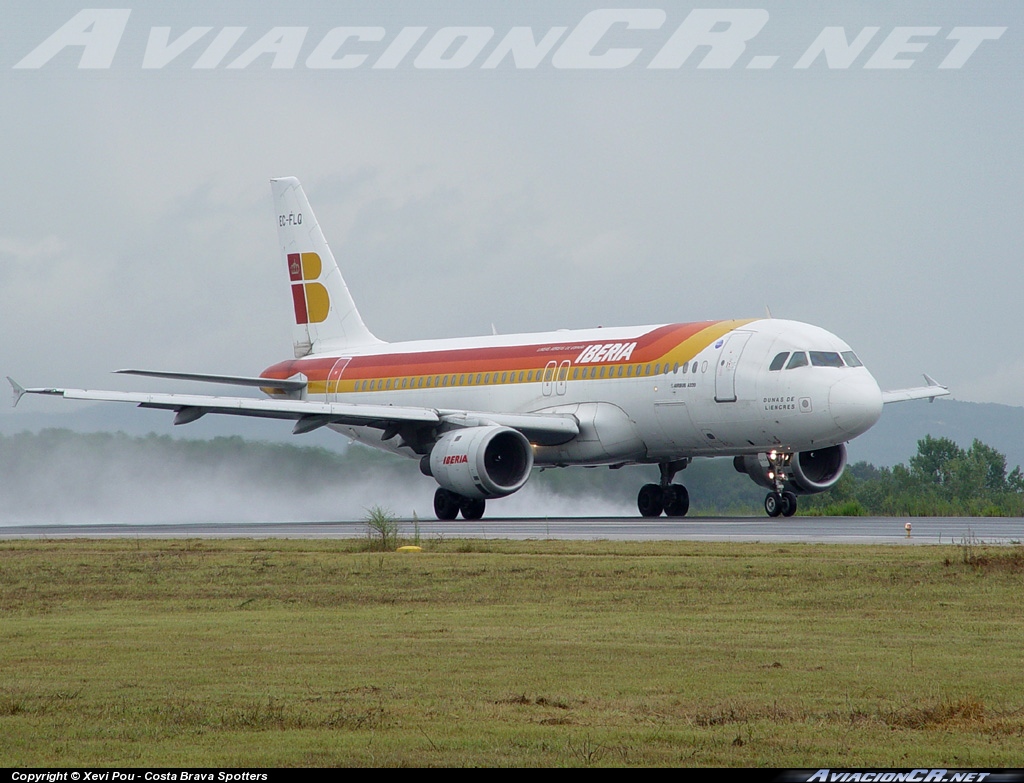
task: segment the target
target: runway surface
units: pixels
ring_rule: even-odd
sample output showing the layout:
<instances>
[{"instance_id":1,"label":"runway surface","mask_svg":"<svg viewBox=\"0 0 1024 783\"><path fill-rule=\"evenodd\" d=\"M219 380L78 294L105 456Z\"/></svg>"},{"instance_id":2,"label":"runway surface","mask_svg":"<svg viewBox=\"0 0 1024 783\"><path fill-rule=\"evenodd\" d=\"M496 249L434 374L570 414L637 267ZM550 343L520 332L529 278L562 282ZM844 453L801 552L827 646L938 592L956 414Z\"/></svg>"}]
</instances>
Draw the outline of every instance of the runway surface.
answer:
<instances>
[{"instance_id":1,"label":"runway surface","mask_svg":"<svg viewBox=\"0 0 1024 783\"><path fill-rule=\"evenodd\" d=\"M787 520L762 517L725 518L689 517L681 519L603 518L568 518L486 519L479 521L400 520L400 535L410 539L417 529L422 540L466 538L489 539L633 540L638 541L669 540L767 542L930 544L978 543L1009 544L1024 542L1024 518L959 518L795 517ZM129 538L262 538L315 539L364 537L369 533L364 521L312 522L267 522L241 523L174 524L48 525L0 526L0 539ZM904 526L911 524L910 535Z\"/></svg>"}]
</instances>

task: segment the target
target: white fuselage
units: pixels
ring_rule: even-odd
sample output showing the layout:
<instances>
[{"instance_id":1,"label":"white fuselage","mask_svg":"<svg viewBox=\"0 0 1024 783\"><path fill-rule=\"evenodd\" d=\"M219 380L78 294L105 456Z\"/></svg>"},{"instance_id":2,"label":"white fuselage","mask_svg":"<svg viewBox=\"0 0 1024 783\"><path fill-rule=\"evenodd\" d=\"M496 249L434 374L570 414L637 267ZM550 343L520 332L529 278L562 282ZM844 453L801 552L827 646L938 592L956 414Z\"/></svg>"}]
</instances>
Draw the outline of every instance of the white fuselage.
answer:
<instances>
[{"instance_id":1,"label":"white fuselage","mask_svg":"<svg viewBox=\"0 0 1024 783\"><path fill-rule=\"evenodd\" d=\"M855 360L848 344L821 328L793 321L761 320L582 330L385 344L340 353L326 352L275 365L263 375L280 378L303 374L310 380L308 399L371 405L415 406L447 411L495 412L571 414L579 423L579 436L559 445L534 445L536 465L586 465L668 461L687 457L753 454L774 450L800 452L844 443L870 428L880 416L883 397L869 371ZM412 456L417 453L396 439L383 440L380 428L331 424L332 428L368 445ZM771 362L782 353L814 356L804 365L771 369Z\"/></svg>"}]
</instances>

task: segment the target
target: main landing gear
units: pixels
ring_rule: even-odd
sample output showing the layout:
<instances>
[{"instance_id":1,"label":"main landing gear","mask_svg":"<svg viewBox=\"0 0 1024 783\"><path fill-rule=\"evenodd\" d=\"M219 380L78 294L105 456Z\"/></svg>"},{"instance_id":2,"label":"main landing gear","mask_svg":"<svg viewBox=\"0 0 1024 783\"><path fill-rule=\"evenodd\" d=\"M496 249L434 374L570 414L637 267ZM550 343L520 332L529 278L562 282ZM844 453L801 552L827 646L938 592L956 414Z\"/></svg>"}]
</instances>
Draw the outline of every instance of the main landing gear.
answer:
<instances>
[{"instance_id":1,"label":"main landing gear","mask_svg":"<svg viewBox=\"0 0 1024 783\"><path fill-rule=\"evenodd\" d=\"M767 494L764 504L766 512L769 517L775 518L779 516L790 517L794 515L797 509L798 503L796 494L788 490L784 490L784 484L782 479L785 455L779 452L771 451L768 456L773 468L768 474L768 478L774 483L774 490Z\"/></svg>"},{"instance_id":2,"label":"main landing gear","mask_svg":"<svg viewBox=\"0 0 1024 783\"><path fill-rule=\"evenodd\" d=\"M484 499L469 498L439 487L435 492L434 501L434 511L438 519L447 521L454 520L461 513L465 520L478 520L482 518L485 511L486 503Z\"/></svg>"},{"instance_id":3,"label":"main landing gear","mask_svg":"<svg viewBox=\"0 0 1024 783\"><path fill-rule=\"evenodd\" d=\"M689 510L689 497L687 489L683 485L672 483L673 478L678 471L686 467L688 460L682 460L675 462L658 464L661 471L661 484L645 484L638 493L637 505L642 516L646 518L656 518L664 512L667 517L684 517Z\"/></svg>"}]
</instances>

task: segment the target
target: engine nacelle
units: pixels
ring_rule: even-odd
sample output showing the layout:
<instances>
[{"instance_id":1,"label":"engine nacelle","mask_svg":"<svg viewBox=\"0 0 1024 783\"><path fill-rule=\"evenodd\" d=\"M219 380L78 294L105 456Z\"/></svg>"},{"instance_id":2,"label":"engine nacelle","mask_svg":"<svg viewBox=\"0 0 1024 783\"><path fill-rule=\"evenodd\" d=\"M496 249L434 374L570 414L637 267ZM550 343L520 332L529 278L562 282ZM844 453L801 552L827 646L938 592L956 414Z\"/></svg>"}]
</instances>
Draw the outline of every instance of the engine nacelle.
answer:
<instances>
[{"instance_id":1,"label":"engine nacelle","mask_svg":"<svg viewBox=\"0 0 1024 783\"><path fill-rule=\"evenodd\" d=\"M814 494L826 491L836 484L845 469L847 462L847 451L845 443L834 446L802 452L787 456L782 465L782 478L786 488L797 494ZM737 471L746 474L756 483L773 491L775 486L768 473L774 468L765 454L734 457L734 466Z\"/></svg>"},{"instance_id":2,"label":"engine nacelle","mask_svg":"<svg viewBox=\"0 0 1024 783\"><path fill-rule=\"evenodd\" d=\"M847 453L846 444L840 444L835 446L797 453L791 463L792 474L787 481L796 493L814 494L826 491L836 484L845 469L847 462Z\"/></svg>"},{"instance_id":3,"label":"engine nacelle","mask_svg":"<svg viewBox=\"0 0 1024 783\"><path fill-rule=\"evenodd\" d=\"M433 447L428 457L421 462L421 470L434 478L441 487L464 497L479 499L486 499L506 496L519 490L528 480L533 464L533 449L525 436L513 428L498 426L481 426L455 430L444 434Z\"/></svg>"}]
</instances>

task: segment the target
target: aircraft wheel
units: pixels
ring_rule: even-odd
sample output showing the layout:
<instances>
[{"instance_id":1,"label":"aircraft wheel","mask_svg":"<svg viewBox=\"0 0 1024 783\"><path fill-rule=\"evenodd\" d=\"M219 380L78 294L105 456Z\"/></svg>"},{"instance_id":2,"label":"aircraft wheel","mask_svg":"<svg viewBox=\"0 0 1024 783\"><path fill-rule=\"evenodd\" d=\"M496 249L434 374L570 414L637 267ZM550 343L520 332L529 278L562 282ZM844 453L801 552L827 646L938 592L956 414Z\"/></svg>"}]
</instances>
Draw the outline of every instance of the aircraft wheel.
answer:
<instances>
[{"instance_id":1,"label":"aircraft wheel","mask_svg":"<svg viewBox=\"0 0 1024 783\"><path fill-rule=\"evenodd\" d=\"M797 495L790 491L784 491L781 496L781 515L788 518L792 516L796 513L798 505Z\"/></svg>"},{"instance_id":2,"label":"aircraft wheel","mask_svg":"<svg viewBox=\"0 0 1024 783\"><path fill-rule=\"evenodd\" d=\"M665 514L670 517L682 517L687 514L689 507L689 498L687 489L683 485L677 484L673 484L663 490L663 502Z\"/></svg>"},{"instance_id":3,"label":"aircraft wheel","mask_svg":"<svg viewBox=\"0 0 1024 783\"><path fill-rule=\"evenodd\" d=\"M485 499L477 499L462 497L460 500L460 510L464 519L469 520L478 520L482 518L484 514L486 505Z\"/></svg>"},{"instance_id":4,"label":"aircraft wheel","mask_svg":"<svg viewBox=\"0 0 1024 783\"><path fill-rule=\"evenodd\" d=\"M663 495L661 487L655 484L645 484L639 491L637 502L639 511L643 517L652 518L660 516L664 509L663 502Z\"/></svg>"},{"instance_id":5,"label":"aircraft wheel","mask_svg":"<svg viewBox=\"0 0 1024 783\"><path fill-rule=\"evenodd\" d=\"M766 495L764 506L769 517L777 517L782 513L783 507L783 499L781 494L777 492L771 492Z\"/></svg>"},{"instance_id":6,"label":"aircraft wheel","mask_svg":"<svg viewBox=\"0 0 1024 783\"><path fill-rule=\"evenodd\" d=\"M456 494L440 487L435 491L434 502L434 508L435 514L439 520L450 521L456 518L460 510L460 497Z\"/></svg>"}]
</instances>

